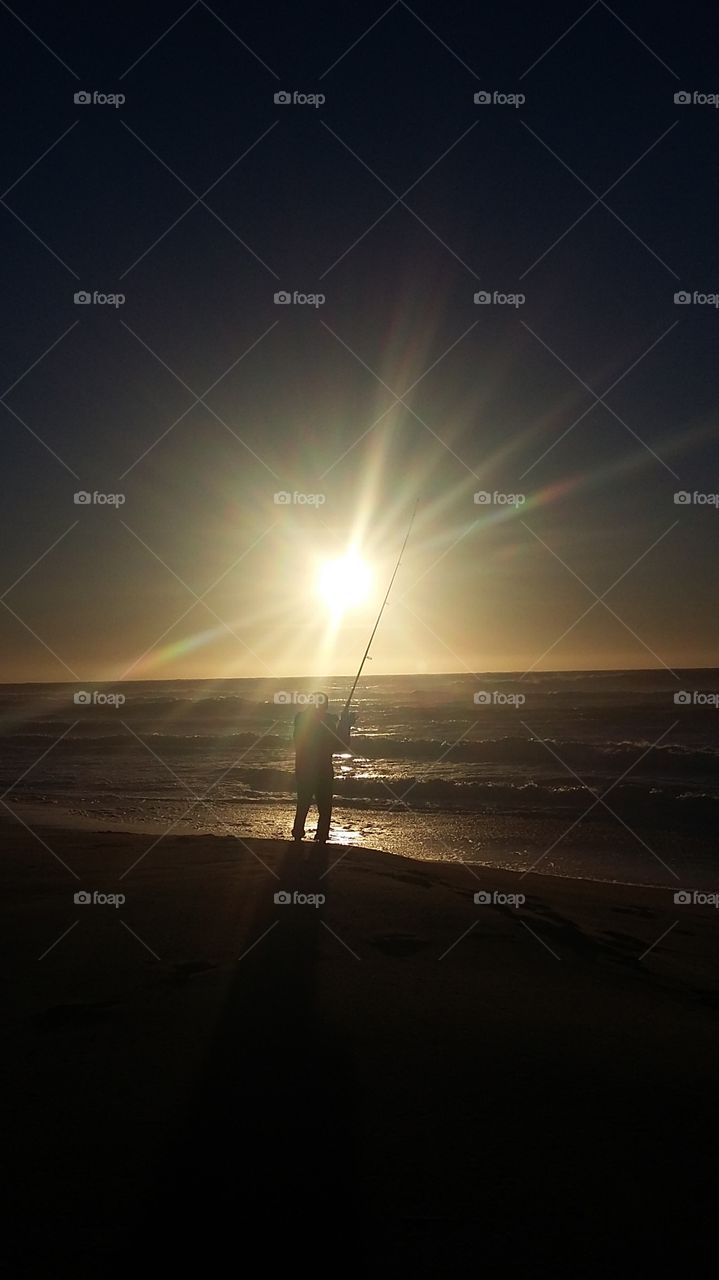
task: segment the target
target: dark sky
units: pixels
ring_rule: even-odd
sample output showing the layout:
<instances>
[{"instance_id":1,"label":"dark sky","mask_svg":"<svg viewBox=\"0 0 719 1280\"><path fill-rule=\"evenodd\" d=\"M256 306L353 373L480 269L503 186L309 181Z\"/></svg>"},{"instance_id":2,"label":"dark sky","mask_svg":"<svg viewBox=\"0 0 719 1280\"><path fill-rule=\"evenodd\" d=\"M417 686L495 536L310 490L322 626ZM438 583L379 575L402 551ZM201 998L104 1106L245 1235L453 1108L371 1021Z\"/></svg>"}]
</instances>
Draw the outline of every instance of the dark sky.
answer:
<instances>
[{"instance_id":1,"label":"dark sky","mask_svg":"<svg viewBox=\"0 0 719 1280\"><path fill-rule=\"evenodd\" d=\"M388 577L416 497L421 505L397 594L375 648L375 672L715 664L717 505L674 501L675 492L719 492L716 397L719 309L709 303L675 304L675 292L718 293L716 223L719 110L708 102L674 103L674 93L719 94L716 20L709 6L636 3L312 5L47 4L0 4L3 138L1 189L3 337L0 379L5 494L0 526L3 680L278 674L352 669L376 600L346 617L332 636L313 582L317 564L356 541L381 585ZM274 304L278 290L325 295L322 306ZM476 291L525 295L523 305L475 305ZM77 291L126 296L122 306L74 303ZM75 492L123 495L123 506L74 503ZM525 495L523 505L473 502L475 492ZM526 95L524 104L474 103L476 92ZM325 95L325 103L275 104L276 92ZM275 492L323 495L323 503L274 503ZM74 102L76 93L126 95L124 104Z\"/></svg>"}]
</instances>

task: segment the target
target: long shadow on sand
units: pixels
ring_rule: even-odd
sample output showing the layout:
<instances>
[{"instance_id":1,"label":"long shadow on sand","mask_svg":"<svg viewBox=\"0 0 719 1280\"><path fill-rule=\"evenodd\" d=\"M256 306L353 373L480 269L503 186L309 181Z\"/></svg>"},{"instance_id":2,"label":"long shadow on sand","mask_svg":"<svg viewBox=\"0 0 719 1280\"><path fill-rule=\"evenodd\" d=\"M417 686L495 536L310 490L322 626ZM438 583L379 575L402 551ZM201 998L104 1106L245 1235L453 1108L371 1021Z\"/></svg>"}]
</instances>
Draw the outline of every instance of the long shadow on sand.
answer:
<instances>
[{"instance_id":1,"label":"long shadow on sand","mask_svg":"<svg viewBox=\"0 0 719 1280\"><path fill-rule=\"evenodd\" d=\"M208 1055L164 1173L160 1205L153 1205L142 1231L145 1245L150 1224L166 1263L168 1240L177 1239L178 1224L182 1232L180 1254L184 1262L194 1255L207 1261L208 1249L235 1248L247 1227L253 1237L259 1224L268 1223L268 1242L290 1222L302 1222L304 1232L329 1215L335 1225L361 1217L360 1188L352 1123L354 1086L353 1068L334 1030L320 1014L317 997L319 948L328 936L322 924L322 907L275 904L273 893L279 889L312 894L326 890L327 849L306 844L289 846L277 867L279 881L268 880L267 892L255 904L244 938L258 940L238 963Z\"/></svg>"}]
</instances>

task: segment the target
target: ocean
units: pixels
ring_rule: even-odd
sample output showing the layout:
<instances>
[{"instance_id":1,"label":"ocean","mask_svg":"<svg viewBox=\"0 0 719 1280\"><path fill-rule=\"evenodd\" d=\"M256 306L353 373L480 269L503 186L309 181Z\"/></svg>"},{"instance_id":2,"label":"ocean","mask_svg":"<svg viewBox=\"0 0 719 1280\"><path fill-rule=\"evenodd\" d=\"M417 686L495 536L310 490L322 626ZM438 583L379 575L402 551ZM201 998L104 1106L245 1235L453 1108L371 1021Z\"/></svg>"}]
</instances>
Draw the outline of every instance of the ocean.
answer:
<instances>
[{"instance_id":1,"label":"ocean","mask_svg":"<svg viewBox=\"0 0 719 1280\"><path fill-rule=\"evenodd\" d=\"M712 844L719 804L719 670L659 670L378 677L361 681L353 705L358 714L351 755L335 757L335 806L331 839L336 844L361 844L404 855L636 883L714 886L715 855ZM289 837L293 814L292 719L314 689L327 691L334 711L339 711L351 681L336 677L323 679L128 682L118 685L25 684L0 686L0 784L4 805L22 819L146 831L156 839L164 830L213 832L218 835Z\"/></svg>"}]
</instances>

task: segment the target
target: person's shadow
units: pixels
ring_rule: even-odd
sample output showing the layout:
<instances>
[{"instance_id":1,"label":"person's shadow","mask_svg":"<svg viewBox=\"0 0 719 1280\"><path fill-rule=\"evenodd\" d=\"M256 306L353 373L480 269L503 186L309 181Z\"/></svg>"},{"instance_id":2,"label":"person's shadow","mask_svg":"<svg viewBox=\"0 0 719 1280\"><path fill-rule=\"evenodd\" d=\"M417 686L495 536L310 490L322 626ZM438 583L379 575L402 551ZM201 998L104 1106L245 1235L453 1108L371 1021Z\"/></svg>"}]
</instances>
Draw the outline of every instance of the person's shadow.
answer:
<instances>
[{"instance_id":1,"label":"person's shadow","mask_svg":"<svg viewBox=\"0 0 719 1280\"><path fill-rule=\"evenodd\" d=\"M237 966L212 1043L168 1160L159 1205L152 1207L153 1233L157 1227L166 1263L168 1236L182 1221L182 1262L195 1254L207 1261L208 1232L214 1248L237 1247L238 1218L244 1219L242 1230L274 1229L285 1220L301 1220L308 1224L328 1214L335 1224L361 1222L364 1210L354 1131L356 1119L356 1070L327 1014L317 1005L320 950L326 964L355 963L323 925L323 906L275 902L275 893L331 894L331 877L321 878L328 865L327 847L290 844L277 867L279 881L267 876L267 891L256 903L244 938L252 940Z\"/></svg>"}]
</instances>

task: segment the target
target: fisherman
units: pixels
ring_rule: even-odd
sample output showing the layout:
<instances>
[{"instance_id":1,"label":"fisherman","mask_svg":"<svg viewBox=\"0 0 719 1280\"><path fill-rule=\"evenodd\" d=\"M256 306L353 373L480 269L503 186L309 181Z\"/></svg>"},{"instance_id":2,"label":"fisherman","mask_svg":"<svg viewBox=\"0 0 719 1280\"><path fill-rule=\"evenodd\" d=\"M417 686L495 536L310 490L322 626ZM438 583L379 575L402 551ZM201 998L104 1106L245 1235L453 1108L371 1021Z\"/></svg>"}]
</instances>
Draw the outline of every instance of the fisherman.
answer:
<instances>
[{"instance_id":1,"label":"fisherman","mask_svg":"<svg viewBox=\"0 0 719 1280\"><path fill-rule=\"evenodd\" d=\"M323 844L328 840L333 800L333 754L348 751L351 728L357 716L344 710L339 718L329 715L327 693L316 693L311 695L309 707L297 713L294 722L295 763L297 798L297 806L292 835L295 842L304 839L304 827L310 805L314 799L318 807L319 817L315 840Z\"/></svg>"}]
</instances>

